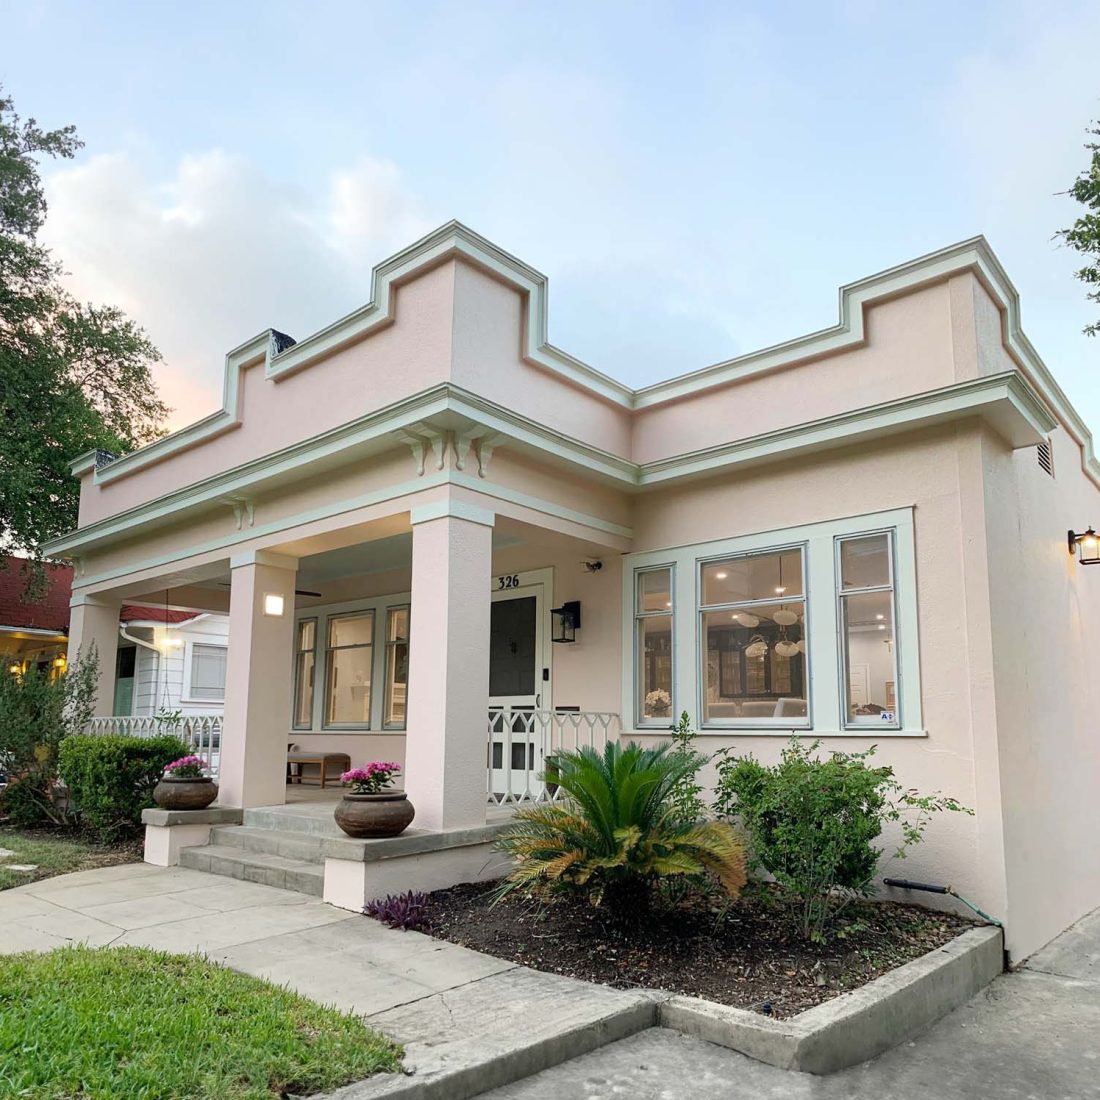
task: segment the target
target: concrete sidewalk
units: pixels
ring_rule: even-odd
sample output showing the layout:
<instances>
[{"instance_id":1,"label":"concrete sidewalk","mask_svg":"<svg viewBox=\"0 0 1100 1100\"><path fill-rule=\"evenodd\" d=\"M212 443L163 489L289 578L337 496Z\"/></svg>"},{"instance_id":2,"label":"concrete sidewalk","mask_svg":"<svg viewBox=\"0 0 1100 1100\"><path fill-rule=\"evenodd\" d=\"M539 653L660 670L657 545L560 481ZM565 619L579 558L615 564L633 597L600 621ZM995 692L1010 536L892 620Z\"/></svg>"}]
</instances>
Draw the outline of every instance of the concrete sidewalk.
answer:
<instances>
[{"instance_id":1,"label":"concrete sidewalk","mask_svg":"<svg viewBox=\"0 0 1100 1100\"><path fill-rule=\"evenodd\" d=\"M1098 910L1030 959L1022 970L999 977L986 990L915 1039L866 1063L824 1078L774 1068L723 1048L660 1027L646 1031L512 1085L485 1094L482 1100L606 1100L625 1096L637 1100L933 1100L1083 1100L1100 1097L1100 914Z\"/></svg>"},{"instance_id":2,"label":"concrete sidewalk","mask_svg":"<svg viewBox=\"0 0 1100 1100\"><path fill-rule=\"evenodd\" d=\"M0 953L50 949L66 943L146 946L173 952L199 952L236 969L285 985L311 998L363 1016L372 1026L405 1045L408 1077L378 1077L341 1091L343 1097L465 1097L523 1077L651 1026L654 1016L653 999L530 970L413 932L400 932L302 894L185 869L133 864L75 873L0 892Z\"/></svg>"}]
</instances>

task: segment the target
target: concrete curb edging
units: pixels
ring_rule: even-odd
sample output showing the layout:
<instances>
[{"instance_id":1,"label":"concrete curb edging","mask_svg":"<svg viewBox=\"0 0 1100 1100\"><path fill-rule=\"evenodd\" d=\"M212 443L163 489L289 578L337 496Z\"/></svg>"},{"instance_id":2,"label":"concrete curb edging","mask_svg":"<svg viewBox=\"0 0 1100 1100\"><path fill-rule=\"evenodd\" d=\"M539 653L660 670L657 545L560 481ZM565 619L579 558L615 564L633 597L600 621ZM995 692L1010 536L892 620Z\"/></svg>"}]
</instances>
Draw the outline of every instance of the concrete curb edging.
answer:
<instances>
[{"instance_id":1,"label":"concrete curb edging","mask_svg":"<svg viewBox=\"0 0 1100 1100\"><path fill-rule=\"evenodd\" d=\"M599 1019L586 1022L526 1045L520 1042L510 1049L499 1051L482 1061L420 1076L379 1076L345 1086L316 1100L468 1100L490 1090L510 1084L657 1025L660 995L641 995L633 1004L609 1011Z\"/></svg>"},{"instance_id":2,"label":"concrete curb edging","mask_svg":"<svg viewBox=\"0 0 1100 1100\"><path fill-rule=\"evenodd\" d=\"M942 947L887 973L855 991L844 994L786 1020L773 1020L749 1011L686 996L674 996L660 1003L658 1014L660 1025L737 1051L762 1062L782 1068L823 1075L858 1064L910 1038L974 996L1003 971L1003 934L1001 928L989 926L971 929Z\"/></svg>"}]
</instances>

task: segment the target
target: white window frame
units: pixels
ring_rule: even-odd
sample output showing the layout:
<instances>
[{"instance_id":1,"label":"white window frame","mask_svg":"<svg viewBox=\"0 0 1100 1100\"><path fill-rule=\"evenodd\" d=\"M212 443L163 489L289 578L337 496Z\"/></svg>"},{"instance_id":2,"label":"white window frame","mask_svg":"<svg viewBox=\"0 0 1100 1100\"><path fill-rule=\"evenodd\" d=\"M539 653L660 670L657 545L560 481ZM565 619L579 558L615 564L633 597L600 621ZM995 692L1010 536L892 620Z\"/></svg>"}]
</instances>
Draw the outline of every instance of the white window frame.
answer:
<instances>
[{"instance_id":1,"label":"white window frame","mask_svg":"<svg viewBox=\"0 0 1100 1100\"><path fill-rule=\"evenodd\" d=\"M224 706L225 697L224 692L219 699L193 697L192 692L192 678L193 655L194 646L198 645L221 649L226 651L226 661L228 657L228 645L224 638L212 636L210 641L200 638L186 641L184 649L183 676L180 688L180 700L183 704Z\"/></svg>"},{"instance_id":2,"label":"white window frame","mask_svg":"<svg viewBox=\"0 0 1100 1100\"><path fill-rule=\"evenodd\" d=\"M673 566L673 716L691 699L696 710L690 716L704 737L770 736L788 738L794 733L823 737L876 739L927 736L922 724L914 521L913 509L908 507L695 544L625 555L622 584L623 636L622 714L633 723L633 732L644 735L662 732L662 726L638 721L635 591L637 573L648 568ZM703 695L700 628L701 566L705 561L788 548L805 544L803 582L806 598L808 669L807 698L808 725L793 722L764 726L699 725ZM893 532L897 715L897 726L850 726L847 721L836 555L838 538L883 532ZM682 649L684 639L690 639L691 653Z\"/></svg>"},{"instance_id":3,"label":"white window frame","mask_svg":"<svg viewBox=\"0 0 1100 1100\"><path fill-rule=\"evenodd\" d=\"M293 665L292 672L291 729L296 732L307 732L313 727L318 681L318 671L322 663L318 655L320 639L319 635L320 621L316 615L297 615L294 624L294 647L292 655ZM297 722L297 699L299 687L299 658L302 654L312 652L313 660L313 681L310 687L310 724L305 727ZM313 623L313 644L312 651L299 649L299 641L302 625L309 622Z\"/></svg>"},{"instance_id":4,"label":"white window frame","mask_svg":"<svg viewBox=\"0 0 1100 1100\"><path fill-rule=\"evenodd\" d=\"M383 612L382 634L384 651L383 655L382 710L382 730L387 731L404 732L407 728L407 721L409 697L409 680L407 675L405 683L405 719L399 723L386 722L385 720L390 708L391 694L396 685L390 678L390 652L398 643L389 639L389 617L396 612L404 610L407 614L408 627L404 644L411 648L411 604L388 604Z\"/></svg>"},{"instance_id":5,"label":"white window frame","mask_svg":"<svg viewBox=\"0 0 1100 1100\"><path fill-rule=\"evenodd\" d=\"M675 563L670 561L655 561L635 568L623 570L630 586L629 602L623 605L630 608L630 644L626 652L632 669L631 684L631 703L624 706L623 714L632 714L635 727L640 730L666 730L678 721L677 703L681 697L677 689L677 667L679 663L677 652L677 571ZM645 719L642 691L640 633L644 619L668 616L671 624L670 657L672 675L670 713L667 719ZM639 605L639 579L644 573L665 570L669 571L672 608L653 611L642 611Z\"/></svg>"},{"instance_id":6,"label":"white window frame","mask_svg":"<svg viewBox=\"0 0 1100 1100\"><path fill-rule=\"evenodd\" d=\"M839 665L839 686L842 723L846 731L863 731L864 735L873 730L898 730L901 726L900 716L903 706L903 692L905 687L900 674L902 666L902 638L896 625L898 617L898 598L896 536L893 528L883 528L850 535L841 535L834 538L835 582L837 610ZM894 642L892 656L895 679L895 716L893 721L873 722L854 722L849 713L850 669L848 664L844 622L843 606L846 598L856 595L887 592L891 597L894 625ZM841 549L844 542L876 535L886 535L888 542L889 581L887 585L875 585L843 590Z\"/></svg>"},{"instance_id":7,"label":"white window frame","mask_svg":"<svg viewBox=\"0 0 1100 1100\"><path fill-rule=\"evenodd\" d=\"M294 694L288 697L289 727L295 738L331 735L371 736L401 734L404 730L383 728L385 668L385 625L387 610L411 605L411 593L403 592L366 599L308 606L296 609L294 622L295 640L301 621L311 619L317 620L313 704L311 723L308 728L294 728ZM325 717L327 704L329 619L369 611L375 612L372 634L371 691L371 705L369 724L325 724ZM294 669L293 663L289 671L293 683ZM291 652L291 662L296 659L296 650Z\"/></svg>"},{"instance_id":8,"label":"white window frame","mask_svg":"<svg viewBox=\"0 0 1100 1100\"><path fill-rule=\"evenodd\" d=\"M803 608L803 633L807 640L807 650L804 656L804 678L806 686L807 717L803 719L781 718L760 718L710 719L699 727L708 730L728 730L757 729L763 726L777 726L785 731L813 728L812 663L809 641L811 622L809 587L807 576L807 543L797 542L732 554L710 555L696 559L695 630L696 658L700 666L696 671L697 681L696 710L692 721L700 725L705 709L706 679L703 673L703 661L705 650L703 631L703 620L706 613L724 609L728 606L743 606L750 610L753 605L772 605L788 602L801 604ZM802 595L788 599L778 594L755 600L736 601L731 605L712 605L703 603L703 571L706 566L747 558L783 554L797 551L801 556Z\"/></svg>"}]
</instances>

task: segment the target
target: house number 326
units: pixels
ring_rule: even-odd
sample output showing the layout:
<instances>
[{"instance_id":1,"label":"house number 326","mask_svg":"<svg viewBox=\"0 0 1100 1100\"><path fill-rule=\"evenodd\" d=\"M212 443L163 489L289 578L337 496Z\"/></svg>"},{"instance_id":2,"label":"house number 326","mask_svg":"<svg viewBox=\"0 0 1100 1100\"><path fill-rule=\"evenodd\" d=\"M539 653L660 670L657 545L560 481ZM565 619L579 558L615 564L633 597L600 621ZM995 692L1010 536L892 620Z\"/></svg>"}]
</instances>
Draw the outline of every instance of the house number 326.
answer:
<instances>
[{"instance_id":1,"label":"house number 326","mask_svg":"<svg viewBox=\"0 0 1100 1100\"><path fill-rule=\"evenodd\" d=\"M518 575L506 575L498 576L497 581L498 590L517 588L520 583Z\"/></svg>"}]
</instances>

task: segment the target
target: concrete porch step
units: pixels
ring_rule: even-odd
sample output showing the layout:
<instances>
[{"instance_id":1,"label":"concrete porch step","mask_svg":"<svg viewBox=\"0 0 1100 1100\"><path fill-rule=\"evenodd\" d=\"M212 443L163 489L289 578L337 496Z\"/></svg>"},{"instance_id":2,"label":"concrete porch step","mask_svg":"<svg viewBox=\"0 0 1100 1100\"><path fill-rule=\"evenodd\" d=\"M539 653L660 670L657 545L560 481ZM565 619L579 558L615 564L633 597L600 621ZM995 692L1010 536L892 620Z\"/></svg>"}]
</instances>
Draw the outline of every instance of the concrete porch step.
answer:
<instances>
[{"instance_id":1,"label":"concrete porch step","mask_svg":"<svg viewBox=\"0 0 1100 1100\"><path fill-rule=\"evenodd\" d=\"M179 866L319 897L323 895L324 881L324 863L290 858L273 853L249 851L242 847L217 843L199 847L184 848L180 853Z\"/></svg>"},{"instance_id":2,"label":"concrete porch step","mask_svg":"<svg viewBox=\"0 0 1100 1100\"><path fill-rule=\"evenodd\" d=\"M244 825L232 826L217 826L211 829L210 844L239 848L249 852L275 855L294 860L323 865L325 857L323 846L328 837L301 832Z\"/></svg>"},{"instance_id":3,"label":"concrete porch step","mask_svg":"<svg viewBox=\"0 0 1100 1100\"><path fill-rule=\"evenodd\" d=\"M257 829L296 833L329 838L344 838L344 835L334 821L333 814L338 798L331 802L295 803L287 805L244 809L243 814L243 825Z\"/></svg>"}]
</instances>

